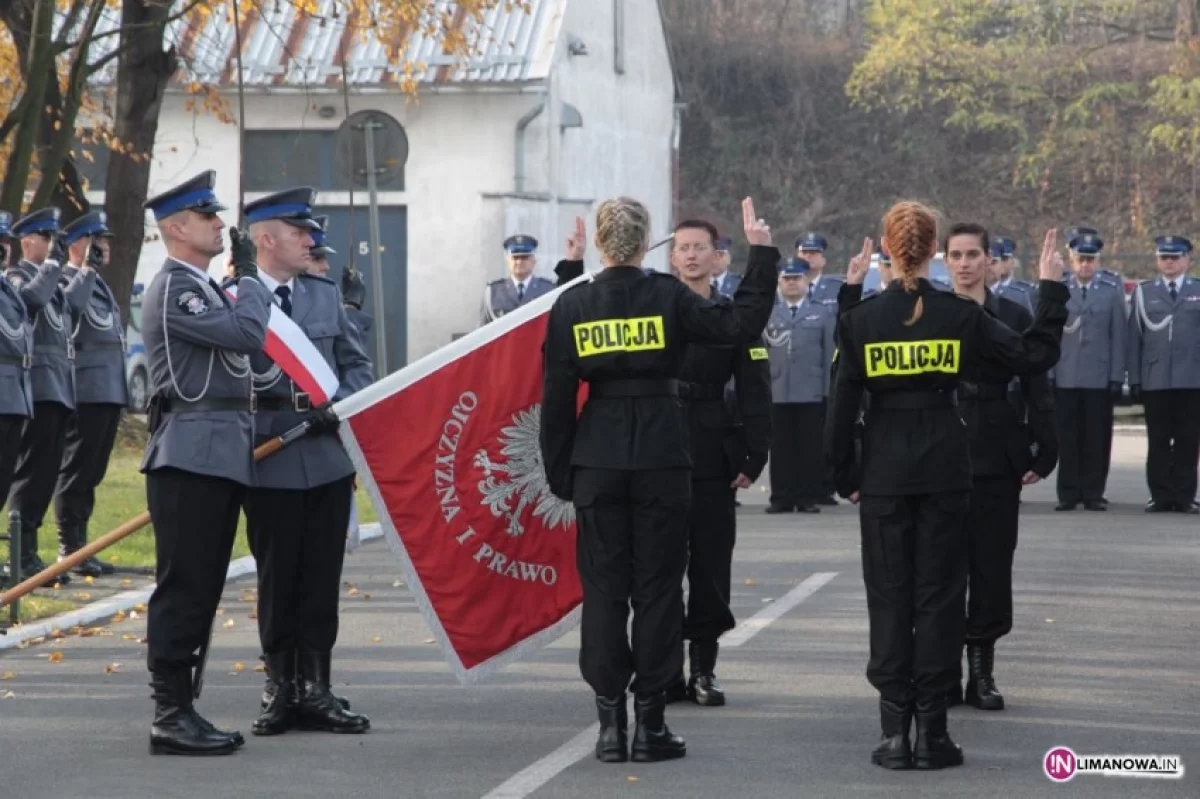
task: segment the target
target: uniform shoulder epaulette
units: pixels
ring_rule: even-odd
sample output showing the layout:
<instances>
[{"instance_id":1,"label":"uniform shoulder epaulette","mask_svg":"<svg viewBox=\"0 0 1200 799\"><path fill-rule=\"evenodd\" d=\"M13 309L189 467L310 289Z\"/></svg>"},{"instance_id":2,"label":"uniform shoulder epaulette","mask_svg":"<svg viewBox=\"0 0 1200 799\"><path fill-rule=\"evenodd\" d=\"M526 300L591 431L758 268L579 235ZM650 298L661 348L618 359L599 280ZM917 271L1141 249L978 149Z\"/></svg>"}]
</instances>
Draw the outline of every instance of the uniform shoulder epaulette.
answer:
<instances>
[{"instance_id":1,"label":"uniform shoulder epaulette","mask_svg":"<svg viewBox=\"0 0 1200 799\"><path fill-rule=\"evenodd\" d=\"M326 276L302 272L297 276L303 279L323 282L335 286L338 284Z\"/></svg>"},{"instance_id":2,"label":"uniform shoulder epaulette","mask_svg":"<svg viewBox=\"0 0 1200 799\"><path fill-rule=\"evenodd\" d=\"M530 282L539 282L553 285L554 282L545 277L539 276L534 276Z\"/></svg>"},{"instance_id":3,"label":"uniform shoulder epaulette","mask_svg":"<svg viewBox=\"0 0 1200 799\"><path fill-rule=\"evenodd\" d=\"M1120 284L1116 277L1109 275L1097 273L1096 278L1100 283L1118 288Z\"/></svg>"},{"instance_id":4,"label":"uniform shoulder epaulette","mask_svg":"<svg viewBox=\"0 0 1200 799\"><path fill-rule=\"evenodd\" d=\"M840 274L832 274L830 275L822 275L822 279L828 279L833 280L839 282L845 282L847 276Z\"/></svg>"},{"instance_id":5,"label":"uniform shoulder epaulette","mask_svg":"<svg viewBox=\"0 0 1200 799\"><path fill-rule=\"evenodd\" d=\"M489 282L487 285L489 287L500 285L510 279L508 278L501 278Z\"/></svg>"}]
</instances>

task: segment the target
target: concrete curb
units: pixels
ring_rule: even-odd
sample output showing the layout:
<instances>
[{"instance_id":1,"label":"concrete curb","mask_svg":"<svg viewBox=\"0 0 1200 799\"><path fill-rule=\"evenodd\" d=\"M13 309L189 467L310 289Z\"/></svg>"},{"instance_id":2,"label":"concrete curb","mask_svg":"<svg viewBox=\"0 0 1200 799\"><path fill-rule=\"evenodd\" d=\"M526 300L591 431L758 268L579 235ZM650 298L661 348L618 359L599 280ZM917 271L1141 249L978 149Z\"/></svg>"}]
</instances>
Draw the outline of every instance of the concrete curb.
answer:
<instances>
[{"instance_id":1,"label":"concrete curb","mask_svg":"<svg viewBox=\"0 0 1200 799\"><path fill-rule=\"evenodd\" d=\"M55 629L64 631L77 626L84 626L148 602L154 587L126 591L106 599L62 614L8 630L6 635L0 635L0 651L17 648L26 641L50 635ZM227 574L227 582L256 573L256 564L253 556L246 556L231 562ZM364 542L384 537L380 523L371 523L360 525L360 541Z\"/></svg>"}]
</instances>

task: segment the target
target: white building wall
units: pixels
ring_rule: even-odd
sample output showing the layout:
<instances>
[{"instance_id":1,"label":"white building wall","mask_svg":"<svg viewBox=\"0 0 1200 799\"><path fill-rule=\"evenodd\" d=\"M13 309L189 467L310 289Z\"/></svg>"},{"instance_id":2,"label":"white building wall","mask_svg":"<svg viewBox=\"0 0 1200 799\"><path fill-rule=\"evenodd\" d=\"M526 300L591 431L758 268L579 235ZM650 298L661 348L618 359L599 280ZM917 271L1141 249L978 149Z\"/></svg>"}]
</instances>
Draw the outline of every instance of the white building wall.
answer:
<instances>
[{"instance_id":1,"label":"white building wall","mask_svg":"<svg viewBox=\"0 0 1200 799\"><path fill-rule=\"evenodd\" d=\"M414 101L395 94L375 93L350 97L350 112L371 108L388 112L400 122L410 140L404 192L381 192L381 204L407 207L408 361L416 360L477 326L484 284L505 274L502 239L519 231L540 239L538 273L551 278L575 215L584 215L593 234L595 204L607 197L628 193L649 205L657 238L669 232L671 201L671 150L673 84L655 0L625 0L625 74L618 76L613 67L613 2L569 2L563 38L559 42L549 86L489 92L426 94ZM231 210L222 216L232 225L236 221L238 153L238 129L204 112L187 111L183 95L171 94L164 103L151 173L151 196L206 169L217 169L216 193ZM247 129L335 129L344 118L341 94L254 94L246 96ZM538 196L515 197L515 130L518 119L548 96L547 108L528 128L525 191ZM136 279L147 284L166 256L148 213L147 238ZM571 102L583 115L583 127L559 131L559 102ZM564 41L567 32L584 39L590 54L570 57ZM346 203L346 193L323 193L317 200L323 204ZM665 270L665 252L659 249L646 263ZM316 109L328 105L337 110L331 119L321 119ZM600 265L594 247L589 247L588 268ZM356 208L366 203L365 193L355 192ZM211 265L214 276L223 268L223 259Z\"/></svg>"}]
</instances>

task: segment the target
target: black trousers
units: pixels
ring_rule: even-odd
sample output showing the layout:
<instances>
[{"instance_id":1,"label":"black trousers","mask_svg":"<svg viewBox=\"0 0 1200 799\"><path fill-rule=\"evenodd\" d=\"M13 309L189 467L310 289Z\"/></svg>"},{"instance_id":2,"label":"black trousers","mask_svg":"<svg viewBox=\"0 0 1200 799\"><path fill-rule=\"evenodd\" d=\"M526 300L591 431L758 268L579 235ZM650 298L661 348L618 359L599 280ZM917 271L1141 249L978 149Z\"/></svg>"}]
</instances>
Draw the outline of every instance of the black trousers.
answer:
<instances>
[{"instance_id":1,"label":"black trousers","mask_svg":"<svg viewBox=\"0 0 1200 799\"><path fill-rule=\"evenodd\" d=\"M13 483L8 498L8 508L20 512L22 528L27 540L34 540L52 500L64 449L67 420L71 412L66 406L56 402L34 402L34 417L25 420L20 450L16 464Z\"/></svg>"},{"instance_id":2,"label":"black trousers","mask_svg":"<svg viewBox=\"0 0 1200 799\"><path fill-rule=\"evenodd\" d=\"M1057 494L1060 502L1081 502L1099 501L1104 495L1111 457L1114 412L1113 398L1107 389L1055 389L1056 414L1059 443L1059 459L1057 473Z\"/></svg>"},{"instance_id":3,"label":"black trousers","mask_svg":"<svg viewBox=\"0 0 1200 799\"><path fill-rule=\"evenodd\" d=\"M94 509L96 488L103 481L114 444L123 407L115 404L89 404L79 404L75 413L68 417L65 432L65 445L54 497L55 514L60 532L72 527L80 528L85 532Z\"/></svg>"},{"instance_id":4,"label":"black trousers","mask_svg":"<svg viewBox=\"0 0 1200 799\"><path fill-rule=\"evenodd\" d=\"M195 665L194 654L207 639L224 586L246 486L230 480L195 474L171 468L148 471L146 478L148 504L154 526L157 584L148 605L148 668L154 674L170 674Z\"/></svg>"},{"instance_id":5,"label":"black trousers","mask_svg":"<svg viewBox=\"0 0 1200 799\"><path fill-rule=\"evenodd\" d=\"M830 495L831 478L825 460L822 446L825 409L825 402L813 403L776 403L772 405L771 420L772 424L769 466L772 491L770 499L771 504L785 507L814 504L820 498Z\"/></svg>"},{"instance_id":6,"label":"black trousers","mask_svg":"<svg viewBox=\"0 0 1200 799\"><path fill-rule=\"evenodd\" d=\"M259 591L258 618L261 645L265 654L273 654L299 649L315 652L331 652L337 639L339 591L353 491L351 476L331 483L303 490L256 488L248 489L245 501L249 545L257 562Z\"/></svg>"},{"instance_id":7,"label":"black trousers","mask_svg":"<svg viewBox=\"0 0 1200 799\"><path fill-rule=\"evenodd\" d=\"M958 670L965 629L963 606L967 580L966 531L970 492L961 491L912 496L864 496L860 508L863 566L870 624L870 655L866 677L885 700L905 705L912 701L927 706L943 702Z\"/></svg>"},{"instance_id":8,"label":"black trousers","mask_svg":"<svg viewBox=\"0 0 1200 799\"><path fill-rule=\"evenodd\" d=\"M1172 504L1185 508L1196 500L1197 484L1197 466L1200 459L1200 390L1186 389L1142 391L1148 439L1148 452L1146 472L1151 498L1158 504Z\"/></svg>"},{"instance_id":9,"label":"black trousers","mask_svg":"<svg viewBox=\"0 0 1200 799\"><path fill-rule=\"evenodd\" d=\"M0 497L7 497L14 475L16 463L21 447L22 433L27 417L8 414L0 415ZM1 524L7 531L7 515Z\"/></svg>"},{"instance_id":10,"label":"black trousers","mask_svg":"<svg viewBox=\"0 0 1200 799\"><path fill-rule=\"evenodd\" d=\"M613 470L576 467L572 497L577 511L577 559L583 592L580 664L582 675L598 696L617 697L630 688L642 696L663 691L682 670L682 581L686 569L688 540L687 523L691 491L690 469L643 470ZM633 612L632 647L627 629L631 603Z\"/></svg>"},{"instance_id":11,"label":"black trousers","mask_svg":"<svg viewBox=\"0 0 1200 799\"><path fill-rule=\"evenodd\" d=\"M1008 475L976 476L971 492L967 528L967 538L969 573L966 631L966 643L987 643L996 641L1011 631L1013 622L1012 569L1018 534L1018 521L1021 486L1020 477L1014 473Z\"/></svg>"},{"instance_id":12,"label":"black trousers","mask_svg":"<svg viewBox=\"0 0 1200 799\"><path fill-rule=\"evenodd\" d=\"M688 558L687 573L689 589L682 638L693 641L714 641L737 624L730 608L731 578L731 564L736 536L736 515L734 505L734 490L726 480L704 480L692 482L692 499L688 519Z\"/></svg>"}]
</instances>

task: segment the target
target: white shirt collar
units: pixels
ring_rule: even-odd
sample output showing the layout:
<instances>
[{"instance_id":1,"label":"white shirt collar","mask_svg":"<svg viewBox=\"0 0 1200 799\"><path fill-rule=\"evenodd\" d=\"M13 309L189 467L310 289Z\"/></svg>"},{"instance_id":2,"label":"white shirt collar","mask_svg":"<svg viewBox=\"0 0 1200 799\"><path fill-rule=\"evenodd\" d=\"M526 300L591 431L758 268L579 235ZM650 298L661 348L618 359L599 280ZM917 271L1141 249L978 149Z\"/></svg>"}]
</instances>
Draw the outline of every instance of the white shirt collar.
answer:
<instances>
[{"instance_id":1,"label":"white shirt collar","mask_svg":"<svg viewBox=\"0 0 1200 799\"><path fill-rule=\"evenodd\" d=\"M173 256L169 256L169 259L190 269L206 280L206 281L212 278L207 271Z\"/></svg>"},{"instance_id":2,"label":"white shirt collar","mask_svg":"<svg viewBox=\"0 0 1200 799\"><path fill-rule=\"evenodd\" d=\"M283 285L288 288L290 293L294 293L295 277L291 278L286 282L282 284L264 271L260 269L258 275L262 283L274 294L277 287Z\"/></svg>"},{"instance_id":3,"label":"white shirt collar","mask_svg":"<svg viewBox=\"0 0 1200 799\"><path fill-rule=\"evenodd\" d=\"M522 280L517 279L515 276L509 276L513 284L514 290L518 290L522 284L527 292L528 289L533 278L533 274Z\"/></svg>"},{"instance_id":4,"label":"white shirt collar","mask_svg":"<svg viewBox=\"0 0 1200 799\"><path fill-rule=\"evenodd\" d=\"M1160 285L1166 288L1169 288L1170 283L1174 282L1177 289L1181 288L1184 284L1187 275L1181 275L1174 278L1168 278L1164 275L1160 275Z\"/></svg>"}]
</instances>

